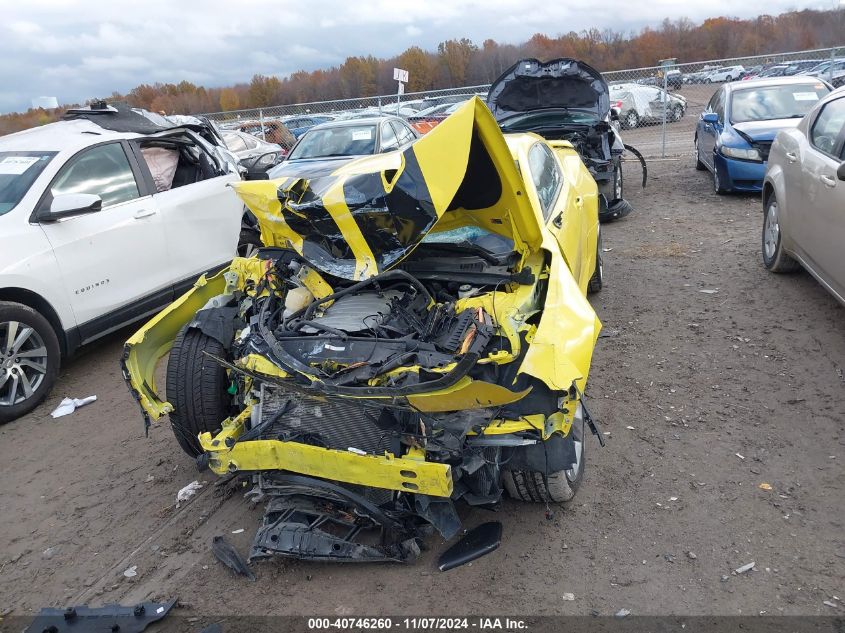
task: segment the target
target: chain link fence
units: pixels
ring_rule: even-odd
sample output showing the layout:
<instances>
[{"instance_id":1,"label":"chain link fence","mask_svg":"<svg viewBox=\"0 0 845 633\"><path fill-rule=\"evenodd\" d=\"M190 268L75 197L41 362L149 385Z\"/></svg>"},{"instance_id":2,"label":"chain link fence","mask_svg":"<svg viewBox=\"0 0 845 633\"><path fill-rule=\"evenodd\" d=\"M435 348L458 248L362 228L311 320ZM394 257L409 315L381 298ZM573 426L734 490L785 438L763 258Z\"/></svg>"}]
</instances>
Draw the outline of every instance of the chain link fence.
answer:
<instances>
[{"instance_id":1,"label":"chain link fence","mask_svg":"<svg viewBox=\"0 0 845 633\"><path fill-rule=\"evenodd\" d=\"M713 95L723 83L758 77L792 76L802 74L818 77L837 87L845 84L845 47L840 47L723 59L622 70L603 73L610 86L611 107L617 112L625 143L638 148L647 158L687 155L692 153L695 124ZM457 88L392 95L302 103L206 114L223 129L241 129L272 142L281 141L277 121L281 122L296 138L312 126L329 120L391 114L405 118L422 134L432 129L460 103L474 95L486 98L489 84Z\"/></svg>"}]
</instances>

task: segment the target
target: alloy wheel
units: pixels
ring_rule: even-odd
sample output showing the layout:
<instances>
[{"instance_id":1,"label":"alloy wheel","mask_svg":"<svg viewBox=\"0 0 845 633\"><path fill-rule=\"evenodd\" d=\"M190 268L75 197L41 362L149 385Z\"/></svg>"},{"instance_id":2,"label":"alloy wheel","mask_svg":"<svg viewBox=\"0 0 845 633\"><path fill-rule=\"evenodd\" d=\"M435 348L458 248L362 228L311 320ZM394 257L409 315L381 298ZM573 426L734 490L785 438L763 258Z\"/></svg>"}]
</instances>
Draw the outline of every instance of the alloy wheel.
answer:
<instances>
[{"instance_id":1,"label":"alloy wheel","mask_svg":"<svg viewBox=\"0 0 845 633\"><path fill-rule=\"evenodd\" d=\"M45 379L48 365L48 355L46 346L40 335L31 327L19 321L0 322L0 406L12 406L21 403L33 396Z\"/></svg>"},{"instance_id":2,"label":"alloy wheel","mask_svg":"<svg viewBox=\"0 0 845 633\"><path fill-rule=\"evenodd\" d=\"M775 255L779 239L778 202L773 200L768 206L764 222L764 250L767 261L771 261Z\"/></svg>"},{"instance_id":3,"label":"alloy wheel","mask_svg":"<svg viewBox=\"0 0 845 633\"><path fill-rule=\"evenodd\" d=\"M239 245L237 252L237 256L244 258L249 258L253 256L259 249L255 244L247 243Z\"/></svg>"}]
</instances>

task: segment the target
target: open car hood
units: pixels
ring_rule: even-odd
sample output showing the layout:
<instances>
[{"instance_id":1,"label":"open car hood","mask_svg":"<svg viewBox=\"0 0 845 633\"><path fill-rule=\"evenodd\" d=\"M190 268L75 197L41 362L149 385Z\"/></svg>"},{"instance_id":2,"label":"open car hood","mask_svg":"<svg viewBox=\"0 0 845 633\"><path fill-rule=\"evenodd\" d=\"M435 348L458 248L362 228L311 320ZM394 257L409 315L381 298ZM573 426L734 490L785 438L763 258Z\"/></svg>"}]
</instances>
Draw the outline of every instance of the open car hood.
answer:
<instances>
[{"instance_id":1,"label":"open car hood","mask_svg":"<svg viewBox=\"0 0 845 633\"><path fill-rule=\"evenodd\" d=\"M471 99L428 134L401 151L365 157L345 163L330 173L306 161L290 164L288 175L273 180L240 182L232 185L259 222L265 246L292 247L317 269L333 276L355 280L368 278L394 266L412 252L428 233L474 224L512 240L517 253L539 249L542 240L541 229L523 189L522 180L498 124L478 97Z\"/></svg>"},{"instance_id":2,"label":"open car hood","mask_svg":"<svg viewBox=\"0 0 845 633\"><path fill-rule=\"evenodd\" d=\"M591 113L599 120L604 120L610 109L610 104L608 84L599 72L583 62L567 58L560 58L545 63L533 58L518 61L493 82L487 97L487 105L499 123L512 116L546 109L574 109Z\"/></svg>"}]
</instances>

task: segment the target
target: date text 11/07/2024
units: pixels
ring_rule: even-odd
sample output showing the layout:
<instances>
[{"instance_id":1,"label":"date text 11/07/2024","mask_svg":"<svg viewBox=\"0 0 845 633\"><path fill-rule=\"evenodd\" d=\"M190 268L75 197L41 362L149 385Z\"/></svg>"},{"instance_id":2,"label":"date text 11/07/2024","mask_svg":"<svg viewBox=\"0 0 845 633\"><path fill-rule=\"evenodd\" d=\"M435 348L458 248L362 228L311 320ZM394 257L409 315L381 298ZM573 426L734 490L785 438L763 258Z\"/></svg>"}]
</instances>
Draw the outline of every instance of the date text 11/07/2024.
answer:
<instances>
[{"instance_id":1,"label":"date text 11/07/2024","mask_svg":"<svg viewBox=\"0 0 845 633\"><path fill-rule=\"evenodd\" d=\"M498 630L505 631L528 630L526 621L518 618L500 617L477 617L473 618L461 617L452 618L448 617L404 617L400 619L387 618L345 617L338 618L308 618L308 630L404 630L408 631L419 630L429 631L434 630L467 630L490 631Z\"/></svg>"}]
</instances>

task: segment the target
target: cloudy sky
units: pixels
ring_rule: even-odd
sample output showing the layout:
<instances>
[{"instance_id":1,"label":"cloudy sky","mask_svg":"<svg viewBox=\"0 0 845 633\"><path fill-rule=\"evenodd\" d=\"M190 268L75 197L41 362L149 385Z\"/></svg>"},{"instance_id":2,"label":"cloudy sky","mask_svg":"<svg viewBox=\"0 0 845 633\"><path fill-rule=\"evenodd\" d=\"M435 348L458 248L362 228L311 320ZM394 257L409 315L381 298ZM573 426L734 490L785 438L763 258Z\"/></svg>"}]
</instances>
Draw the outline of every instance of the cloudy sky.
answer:
<instances>
[{"instance_id":1,"label":"cloudy sky","mask_svg":"<svg viewBox=\"0 0 845 633\"><path fill-rule=\"evenodd\" d=\"M430 50L446 38L467 37L479 43L487 38L516 44L539 31L551 35L594 27L626 31L660 23L663 18L687 17L695 21L718 15L750 17L763 13L774 14L797 8L834 8L840 0L712 0L693 4L684 0L605 0L600 3L593 0L360 0L237 0L178 0L87 0L0 0L3 6L0 39L0 113L28 108L33 97L56 96L61 104L127 90L141 83L190 81L211 87L247 81L254 73L285 75L299 69L309 70L339 64L349 55L391 56L414 44Z\"/></svg>"}]
</instances>

